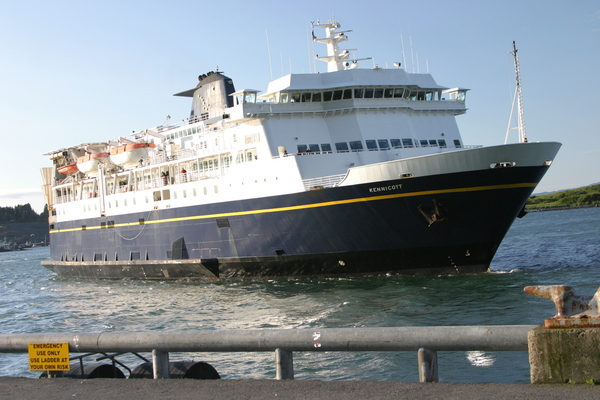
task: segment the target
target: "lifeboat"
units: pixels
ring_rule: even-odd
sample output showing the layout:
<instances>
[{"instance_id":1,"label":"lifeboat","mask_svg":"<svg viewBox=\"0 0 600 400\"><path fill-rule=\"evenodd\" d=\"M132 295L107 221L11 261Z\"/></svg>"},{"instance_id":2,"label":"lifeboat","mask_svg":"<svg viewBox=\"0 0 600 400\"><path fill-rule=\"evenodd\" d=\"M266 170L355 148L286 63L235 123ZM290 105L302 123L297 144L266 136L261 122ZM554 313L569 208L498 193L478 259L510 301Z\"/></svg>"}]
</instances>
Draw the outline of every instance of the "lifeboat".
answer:
<instances>
[{"instance_id":1,"label":"lifeboat","mask_svg":"<svg viewBox=\"0 0 600 400\"><path fill-rule=\"evenodd\" d=\"M99 166L100 163L105 164L108 166L114 165L113 164L110 159L110 153L106 152L98 152L85 155L77 158L77 168L85 174L90 175L97 175Z\"/></svg>"},{"instance_id":2,"label":"lifeboat","mask_svg":"<svg viewBox=\"0 0 600 400\"><path fill-rule=\"evenodd\" d=\"M122 167L129 168L139 165L141 159L147 158L151 150L157 146L153 143L142 142L140 143L130 143L110 149L110 160L115 164Z\"/></svg>"},{"instance_id":3,"label":"lifeboat","mask_svg":"<svg viewBox=\"0 0 600 400\"><path fill-rule=\"evenodd\" d=\"M57 171L62 174L66 175L70 175L78 171L77 162L73 162L57 168Z\"/></svg>"}]
</instances>

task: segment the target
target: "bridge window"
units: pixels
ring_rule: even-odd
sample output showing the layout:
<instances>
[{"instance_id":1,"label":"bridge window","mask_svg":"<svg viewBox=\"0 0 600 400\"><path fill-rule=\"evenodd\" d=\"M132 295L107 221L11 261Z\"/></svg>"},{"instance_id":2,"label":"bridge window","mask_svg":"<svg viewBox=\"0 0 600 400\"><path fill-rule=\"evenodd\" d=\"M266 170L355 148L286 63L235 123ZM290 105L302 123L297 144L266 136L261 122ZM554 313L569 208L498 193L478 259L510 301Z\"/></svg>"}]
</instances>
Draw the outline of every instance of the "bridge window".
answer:
<instances>
[{"instance_id":1,"label":"bridge window","mask_svg":"<svg viewBox=\"0 0 600 400\"><path fill-rule=\"evenodd\" d=\"M390 139L391 145L392 147L396 148L400 148L402 147L400 139Z\"/></svg>"},{"instance_id":2,"label":"bridge window","mask_svg":"<svg viewBox=\"0 0 600 400\"><path fill-rule=\"evenodd\" d=\"M363 98L364 93L364 89L360 88L356 88L355 90L354 88L354 98Z\"/></svg>"},{"instance_id":3,"label":"bridge window","mask_svg":"<svg viewBox=\"0 0 600 400\"><path fill-rule=\"evenodd\" d=\"M394 98L402 98L404 94L404 88L395 88L394 91Z\"/></svg>"},{"instance_id":4,"label":"bridge window","mask_svg":"<svg viewBox=\"0 0 600 400\"><path fill-rule=\"evenodd\" d=\"M328 153L332 152L332 149L330 144L328 143L324 143L326 144L321 144L321 148L323 152L328 152Z\"/></svg>"},{"instance_id":5,"label":"bridge window","mask_svg":"<svg viewBox=\"0 0 600 400\"><path fill-rule=\"evenodd\" d=\"M320 92L316 92L312 94L312 101L315 102L321 102L322 97L322 93Z\"/></svg>"}]
</instances>

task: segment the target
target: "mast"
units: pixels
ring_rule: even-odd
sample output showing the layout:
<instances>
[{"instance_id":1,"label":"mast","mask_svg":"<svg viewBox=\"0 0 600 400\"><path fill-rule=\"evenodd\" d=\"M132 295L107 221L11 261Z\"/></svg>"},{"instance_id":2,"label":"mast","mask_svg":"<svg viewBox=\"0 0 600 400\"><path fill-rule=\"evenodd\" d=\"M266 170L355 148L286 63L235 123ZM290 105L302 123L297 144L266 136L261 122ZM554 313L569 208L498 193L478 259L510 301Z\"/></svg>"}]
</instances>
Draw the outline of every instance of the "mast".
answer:
<instances>
[{"instance_id":1,"label":"mast","mask_svg":"<svg viewBox=\"0 0 600 400\"><path fill-rule=\"evenodd\" d=\"M510 129L510 121L512 121L512 117L514 109L515 100L517 101L518 115L518 126L516 129L518 130L519 140L520 143L525 143L528 141L526 133L525 123L524 118L523 101L522 96L522 90L520 76L520 69L519 62L516 45L515 41L513 41L513 50L509 53L513 55L514 59L516 82L516 87L515 96L513 100L513 104L509 124L509 128L507 131L505 143L508 139L508 132Z\"/></svg>"},{"instance_id":2,"label":"mast","mask_svg":"<svg viewBox=\"0 0 600 400\"><path fill-rule=\"evenodd\" d=\"M316 56L316 59L327 63L328 68L327 72L332 72L358 68L358 61L371 59L372 58L350 59L351 52L357 49L341 49L339 45L340 43L348 40L346 33L351 32L353 30L337 31L341 26L338 22L331 20L325 23L318 21L316 23L312 22L312 30L313 41L326 44L327 46L327 56ZM326 38L316 38L314 31L315 27L325 28Z\"/></svg>"}]
</instances>

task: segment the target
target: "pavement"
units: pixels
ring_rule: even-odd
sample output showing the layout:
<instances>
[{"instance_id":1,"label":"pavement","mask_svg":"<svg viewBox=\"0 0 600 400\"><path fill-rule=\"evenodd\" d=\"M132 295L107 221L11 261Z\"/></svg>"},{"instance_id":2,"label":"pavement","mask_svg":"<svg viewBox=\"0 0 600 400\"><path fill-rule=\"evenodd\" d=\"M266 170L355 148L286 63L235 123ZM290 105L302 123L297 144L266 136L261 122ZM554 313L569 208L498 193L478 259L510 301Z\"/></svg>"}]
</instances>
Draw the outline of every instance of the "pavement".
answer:
<instances>
[{"instance_id":1,"label":"pavement","mask_svg":"<svg viewBox=\"0 0 600 400\"><path fill-rule=\"evenodd\" d=\"M567 384L563 385L521 384L477 384L355 381L281 380L235 380L231 379L213 380L173 379L160 380L132 379L91 379L85 380L68 378L40 379L9 377L0 377L0 399L54 400L79 399L93 400L100 399L154 400L185 399L323 399L329 400L346 399L435 399L462 400L485 399L489 400L502 399L559 399L563 400L576 399L600 399L600 386Z\"/></svg>"}]
</instances>

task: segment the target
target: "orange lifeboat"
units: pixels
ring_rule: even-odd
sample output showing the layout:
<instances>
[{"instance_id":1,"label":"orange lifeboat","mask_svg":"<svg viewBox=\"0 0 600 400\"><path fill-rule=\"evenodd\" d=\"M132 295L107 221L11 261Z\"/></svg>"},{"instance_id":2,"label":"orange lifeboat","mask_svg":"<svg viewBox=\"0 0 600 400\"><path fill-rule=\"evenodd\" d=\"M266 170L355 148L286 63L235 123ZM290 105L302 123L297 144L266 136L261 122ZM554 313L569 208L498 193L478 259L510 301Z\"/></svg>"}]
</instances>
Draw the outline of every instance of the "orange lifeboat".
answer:
<instances>
[{"instance_id":1,"label":"orange lifeboat","mask_svg":"<svg viewBox=\"0 0 600 400\"><path fill-rule=\"evenodd\" d=\"M74 173L78 171L77 162L73 162L66 165L57 168L57 171L62 174L69 175Z\"/></svg>"},{"instance_id":2,"label":"orange lifeboat","mask_svg":"<svg viewBox=\"0 0 600 400\"><path fill-rule=\"evenodd\" d=\"M122 167L134 167L139 165L140 160L146 158L151 150L157 146L153 143L142 142L140 143L130 143L110 149L110 158L113 163Z\"/></svg>"},{"instance_id":3,"label":"orange lifeboat","mask_svg":"<svg viewBox=\"0 0 600 400\"><path fill-rule=\"evenodd\" d=\"M85 155L77 158L77 166L79 170L85 174L90 175L96 175L98 172L98 168L100 163L111 165L113 165L109 158L110 153L106 152L98 152Z\"/></svg>"}]
</instances>

